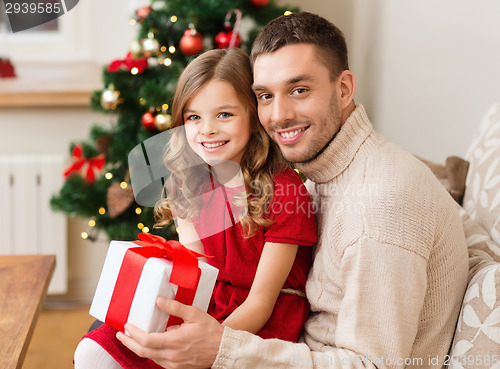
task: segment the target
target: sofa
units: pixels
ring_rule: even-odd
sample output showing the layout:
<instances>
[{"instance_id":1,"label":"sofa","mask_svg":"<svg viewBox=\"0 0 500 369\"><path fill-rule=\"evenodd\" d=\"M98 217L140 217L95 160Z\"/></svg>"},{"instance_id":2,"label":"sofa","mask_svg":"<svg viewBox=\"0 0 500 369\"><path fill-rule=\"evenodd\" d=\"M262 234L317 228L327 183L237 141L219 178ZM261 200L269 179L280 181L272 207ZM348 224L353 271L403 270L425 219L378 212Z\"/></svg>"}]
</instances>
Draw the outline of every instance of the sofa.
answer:
<instances>
[{"instance_id":1,"label":"sofa","mask_svg":"<svg viewBox=\"0 0 500 369\"><path fill-rule=\"evenodd\" d=\"M468 284L461 308L449 356L443 359L450 368L471 368L500 369L500 103L492 106L483 119L464 158L469 164L466 172L463 199L455 198L461 205L457 205L461 215L469 253L469 269Z\"/></svg>"},{"instance_id":2,"label":"sofa","mask_svg":"<svg viewBox=\"0 0 500 369\"><path fill-rule=\"evenodd\" d=\"M444 165L433 163L421 158L429 167L455 200L462 219L469 252L469 269L468 284L462 304L451 348L448 356L437 359L454 369L500 369L500 103L492 106L483 119L464 159L456 157L449 157ZM101 325L100 321L95 321L89 331Z\"/></svg>"}]
</instances>

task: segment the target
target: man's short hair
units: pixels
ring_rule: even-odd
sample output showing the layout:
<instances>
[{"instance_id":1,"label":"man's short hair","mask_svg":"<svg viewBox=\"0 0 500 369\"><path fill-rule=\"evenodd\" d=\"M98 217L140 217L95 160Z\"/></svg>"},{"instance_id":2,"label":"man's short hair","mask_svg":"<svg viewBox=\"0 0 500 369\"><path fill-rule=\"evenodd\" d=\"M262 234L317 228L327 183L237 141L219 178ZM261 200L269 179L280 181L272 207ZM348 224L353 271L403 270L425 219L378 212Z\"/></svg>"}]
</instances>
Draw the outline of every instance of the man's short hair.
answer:
<instances>
[{"instance_id":1,"label":"man's short hair","mask_svg":"<svg viewBox=\"0 0 500 369\"><path fill-rule=\"evenodd\" d=\"M330 22L318 15L307 12L300 12L281 16L269 22L259 33L252 47L250 58L253 66L257 57L262 54L271 53L279 49L284 46L303 43L315 45L319 57L322 63L329 69L332 80L336 79L343 71L349 69L348 63L347 46L344 36L340 29Z\"/></svg>"}]
</instances>

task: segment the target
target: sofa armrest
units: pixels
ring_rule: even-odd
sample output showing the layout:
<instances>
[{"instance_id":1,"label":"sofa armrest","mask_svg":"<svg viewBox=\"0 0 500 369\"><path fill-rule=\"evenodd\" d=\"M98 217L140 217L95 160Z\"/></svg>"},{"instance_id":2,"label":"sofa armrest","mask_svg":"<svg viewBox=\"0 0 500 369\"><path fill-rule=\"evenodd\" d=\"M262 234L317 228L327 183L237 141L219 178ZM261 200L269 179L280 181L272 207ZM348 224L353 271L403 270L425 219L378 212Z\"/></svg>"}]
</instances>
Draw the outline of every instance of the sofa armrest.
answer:
<instances>
[{"instance_id":1,"label":"sofa armrest","mask_svg":"<svg viewBox=\"0 0 500 369\"><path fill-rule=\"evenodd\" d=\"M470 281L467 288L460 313L453 343L450 352L449 360L450 368L500 368L500 263L492 261L483 260Z\"/></svg>"},{"instance_id":2,"label":"sofa armrest","mask_svg":"<svg viewBox=\"0 0 500 369\"><path fill-rule=\"evenodd\" d=\"M469 282L483 265L483 263L491 261L500 263L500 246L495 242L492 239L488 232L470 217L466 211L461 207L459 206L459 211L462 221L464 232L466 238L469 256Z\"/></svg>"}]
</instances>

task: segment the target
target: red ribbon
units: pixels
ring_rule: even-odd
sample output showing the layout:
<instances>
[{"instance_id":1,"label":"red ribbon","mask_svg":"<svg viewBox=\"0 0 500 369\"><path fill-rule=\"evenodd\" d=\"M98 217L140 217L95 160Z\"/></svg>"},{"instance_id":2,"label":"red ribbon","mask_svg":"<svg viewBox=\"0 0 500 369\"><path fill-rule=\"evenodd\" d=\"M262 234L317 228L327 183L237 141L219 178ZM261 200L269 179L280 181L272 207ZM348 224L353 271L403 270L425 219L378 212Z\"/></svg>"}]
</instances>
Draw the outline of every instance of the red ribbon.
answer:
<instances>
[{"instance_id":1,"label":"red ribbon","mask_svg":"<svg viewBox=\"0 0 500 369\"><path fill-rule=\"evenodd\" d=\"M192 304L194 299L201 274L197 257L207 256L188 249L176 241L168 241L161 237L145 233L139 234L140 241L132 241L136 244L142 246L130 248L126 251L117 279L105 319L106 323L119 330L124 332L124 326L128 319L129 312L144 265L149 258L154 257L172 260L172 269L169 281L178 286L175 300L188 305ZM167 323L167 327L180 324L184 321L180 317L170 316Z\"/></svg>"},{"instance_id":2,"label":"red ribbon","mask_svg":"<svg viewBox=\"0 0 500 369\"><path fill-rule=\"evenodd\" d=\"M74 163L67 168L64 173L64 178L68 177L71 173L75 172L79 172L86 163L87 165L86 173L84 177L86 182L93 183L95 180L95 170L102 170L105 163L105 159L103 155L99 155L93 158L88 159L83 156L83 149L80 143L73 148L72 155Z\"/></svg>"},{"instance_id":3,"label":"red ribbon","mask_svg":"<svg viewBox=\"0 0 500 369\"><path fill-rule=\"evenodd\" d=\"M107 68L108 72L115 72L123 68L124 68L130 71L133 67L137 68L139 74L143 72L148 66L147 58L134 58L133 53L129 52L124 60L120 60L118 59L113 61L109 64Z\"/></svg>"}]
</instances>

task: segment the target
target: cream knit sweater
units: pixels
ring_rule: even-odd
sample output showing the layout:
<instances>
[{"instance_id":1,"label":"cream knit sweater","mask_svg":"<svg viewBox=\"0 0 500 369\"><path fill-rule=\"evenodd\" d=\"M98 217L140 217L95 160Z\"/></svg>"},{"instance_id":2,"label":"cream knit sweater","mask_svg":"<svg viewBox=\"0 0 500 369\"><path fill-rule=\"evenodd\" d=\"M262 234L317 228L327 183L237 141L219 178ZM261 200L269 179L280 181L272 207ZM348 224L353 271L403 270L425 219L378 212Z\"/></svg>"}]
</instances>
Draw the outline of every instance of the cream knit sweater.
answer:
<instances>
[{"instance_id":1,"label":"cream knit sweater","mask_svg":"<svg viewBox=\"0 0 500 369\"><path fill-rule=\"evenodd\" d=\"M467 280L468 257L462 225L453 200L429 170L410 154L390 143L374 131L361 104L357 106L329 147L311 162L296 167L309 178L308 187L317 210L319 241L316 247L314 263L308 278L306 293L311 305L311 312L304 329L302 343L293 343L276 340L264 340L249 333L225 328L219 352L213 368L411 368L442 368L451 343Z\"/></svg>"}]
</instances>

